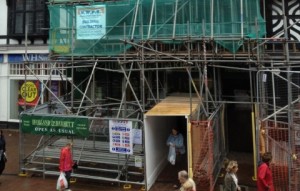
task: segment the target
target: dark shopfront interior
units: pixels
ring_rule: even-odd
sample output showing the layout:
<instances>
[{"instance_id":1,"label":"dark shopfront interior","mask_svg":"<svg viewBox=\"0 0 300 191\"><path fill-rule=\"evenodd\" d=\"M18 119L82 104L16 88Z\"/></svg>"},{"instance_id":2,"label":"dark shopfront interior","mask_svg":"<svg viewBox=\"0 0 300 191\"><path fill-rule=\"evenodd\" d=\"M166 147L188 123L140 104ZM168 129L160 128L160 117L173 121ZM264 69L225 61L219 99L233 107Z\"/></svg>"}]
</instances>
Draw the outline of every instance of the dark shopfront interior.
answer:
<instances>
[{"instance_id":1,"label":"dark shopfront interior","mask_svg":"<svg viewBox=\"0 0 300 191\"><path fill-rule=\"evenodd\" d=\"M251 153L253 152L252 135L252 123L251 119L252 105L250 104L244 104L251 101L250 94L250 77L248 71L226 70L221 70L222 80L222 94L223 100L231 102L226 105L226 110L225 121L227 133L227 144L229 152L242 152ZM242 103L231 103L233 102L244 102Z\"/></svg>"}]
</instances>

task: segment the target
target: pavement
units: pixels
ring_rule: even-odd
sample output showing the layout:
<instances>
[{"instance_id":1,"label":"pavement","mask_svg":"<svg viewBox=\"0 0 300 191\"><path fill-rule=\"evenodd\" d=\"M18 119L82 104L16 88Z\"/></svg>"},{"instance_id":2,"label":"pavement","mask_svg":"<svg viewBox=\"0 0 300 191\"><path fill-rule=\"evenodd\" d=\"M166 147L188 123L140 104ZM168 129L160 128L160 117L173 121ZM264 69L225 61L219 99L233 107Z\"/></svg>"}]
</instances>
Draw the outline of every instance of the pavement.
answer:
<instances>
[{"instance_id":1,"label":"pavement","mask_svg":"<svg viewBox=\"0 0 300 191\"><path fill-rule=\"evenodd\" d=\"M29 174L25 177L18 176L19 172L19 132L16 130L9 130L5 129L4 132L7 144L7 149L8 161L6 165L6 168L3 173L0 177L0 191L30 191L34 190L49 191L56 191L56 185L57 177L52 176L42 177L41 175L33 174ZM114 191L124 191L123 186L116 183L102 182L97 181L85 180L78 179L74 184L71 184L71 189L74 191L101 191L99 190L107 191L105 190ZM242 184L250 187L247 191L256 191L255 184L251 179L252 173L252 166L248 163L251 162L251 155L247 154L243 154L233 153L230 157L239 160L239 179ZM174 191L173 185L176 180L169 180L158 179L158 180L150 191ZM137 191L141 190L141 186L136 186L132 185L131 191ZM223 184L223 178L219 179L218 184ZM216 186L215 191L220 191L219 186ZM165 173L170 172L167 168ZM172 175L172 179L177 176Z\"/></svg>"},{"instance_id":2,"label":"pavement","mask_svg":"<svg viewBox=\"0 0 300 191\"><path fill-rule=\"evenodd\" d=\"M3 131L6 139L8 162L6 163L6 167L3 173L0 177L0 191L28 191L37 190L48 191L52 191L56 190L56 182L58 177L50 176L43 177L37 174L29 174L25 177L19 176L20 171L19 164L19 130L10 130L4 129ZM119 191L124 190L122 184L117 184L115 183L86 180L77 179L75 183L71 184L71 189L74 191L96 191L102 190ZM168 183L159 183L154 186L150 191L155 191L174 190L172 187L172 182ZM141 190L141 186L132 185L131 191L137 191ZM34 147L34 145L31 146Z\"/></svg>"}]
</instances>

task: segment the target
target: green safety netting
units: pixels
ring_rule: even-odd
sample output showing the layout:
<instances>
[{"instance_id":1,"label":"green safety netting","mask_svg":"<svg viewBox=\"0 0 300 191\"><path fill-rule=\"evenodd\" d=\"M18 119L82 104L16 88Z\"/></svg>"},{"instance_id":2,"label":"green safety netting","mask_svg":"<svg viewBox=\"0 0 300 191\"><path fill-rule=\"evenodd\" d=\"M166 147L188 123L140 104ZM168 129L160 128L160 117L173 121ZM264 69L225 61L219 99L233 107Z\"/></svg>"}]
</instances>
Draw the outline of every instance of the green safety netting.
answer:
<instances>
[{"instance_id":1,"label":"green safety netting","mask_svg":"<svg viewBox=\"0 0 300 191\"><path fill-rule=\"evenodd\" d=\"M243 43L243 39L262 37L266 32L264 19L261 17L259 0L124 0L118 1L90 2L86 5L70 3L51 4L48 6L50 15L50 51L63 55L85 56L104 55L118 55L132 46L128 43L124 43L124 40L130 40L137 43L143 40L156 40L166 43L183 43L188 36L192 40L196 40L203 37L210 37L225 48L232 52L236 52ZM57 2L62 2L62 0L57 0Z\"/></svg>"}]
</instances>

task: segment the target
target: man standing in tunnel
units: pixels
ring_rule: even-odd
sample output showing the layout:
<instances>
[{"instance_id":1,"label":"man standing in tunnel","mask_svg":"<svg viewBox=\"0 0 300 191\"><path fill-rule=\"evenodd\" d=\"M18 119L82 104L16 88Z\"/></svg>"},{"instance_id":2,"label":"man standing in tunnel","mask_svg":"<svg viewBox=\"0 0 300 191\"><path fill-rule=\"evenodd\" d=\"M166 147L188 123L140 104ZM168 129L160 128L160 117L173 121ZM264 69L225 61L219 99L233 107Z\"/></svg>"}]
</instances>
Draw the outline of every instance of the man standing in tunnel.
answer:
<instances>
[{"instance_id":1,"label":"man standing in tunnel","mask_svg":"<svg viewBox=\"0 0 300 191\"><path fill-rule=\"evenodd\" d=\"M185 154L185 150L184 141L183 137L181 133L179 133L177 128L173 128L172 131L172 132L169 136L167 140L167 146L169 146L169 153L168 158L169 162L173 165L175 165L176 157L177 154L183 155Z\"/></svg>"}]
</instances>

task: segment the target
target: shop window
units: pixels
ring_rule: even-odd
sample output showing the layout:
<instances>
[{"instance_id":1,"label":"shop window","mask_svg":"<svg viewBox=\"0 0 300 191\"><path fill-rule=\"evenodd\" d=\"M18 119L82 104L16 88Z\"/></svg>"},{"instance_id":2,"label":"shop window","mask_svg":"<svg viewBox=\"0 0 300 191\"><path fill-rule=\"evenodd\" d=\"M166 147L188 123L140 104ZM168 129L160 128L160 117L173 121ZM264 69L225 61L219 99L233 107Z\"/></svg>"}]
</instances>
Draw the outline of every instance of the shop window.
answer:
<instances>
[{"instance_id":1,"label":"shop window","mask_svg":"<svg viewBox=\"0 0 300 191\"><path fill-rule=\"evenodd\" d=\"M29 109L34 107L39 104L43 104L50 101L51 100L56 100L55 96L60 97L64 94L63 85L66 82L58 81L51 81L51 86L48 86L54 94L52 94L42 85L42 83L36 80L30 80L26 81L22 80L10 80L10 92L9 90L10 96L9 95L10 103L10 120L18 120L19 118L20 113L24 111L25 109ZM47 81L43 81L44 84Z\"/></svg>"},{"instance_id":2,"label":"shop window","mask_svg":"<svg viewBox=\"0 0 300 191\"><path fill-rule=\"evenodd\" d=\"M27 24L28 30L28 34L29 40L34 40L34 38L46 38L47 41L48 32L45 28L49 28L49 18L46 4L47 0L7 0L9 1L8 5L9 9L8 23L9 27L9 35L17 38L15 39L21 38L20 41L25 38L25 29Z\"/></svg>"}]
</instances>

